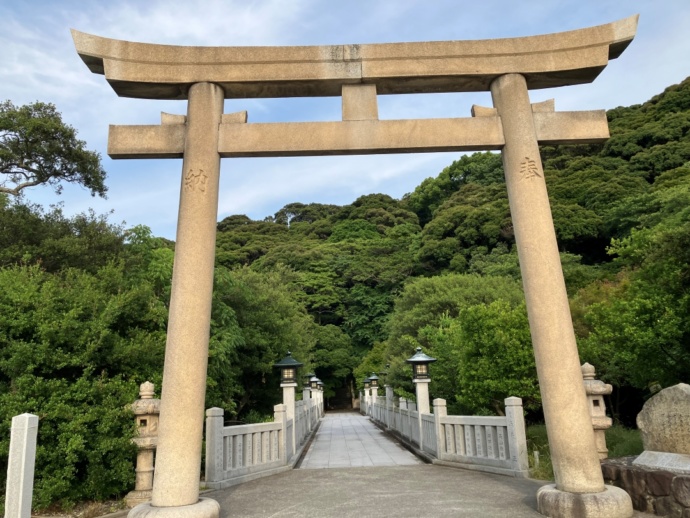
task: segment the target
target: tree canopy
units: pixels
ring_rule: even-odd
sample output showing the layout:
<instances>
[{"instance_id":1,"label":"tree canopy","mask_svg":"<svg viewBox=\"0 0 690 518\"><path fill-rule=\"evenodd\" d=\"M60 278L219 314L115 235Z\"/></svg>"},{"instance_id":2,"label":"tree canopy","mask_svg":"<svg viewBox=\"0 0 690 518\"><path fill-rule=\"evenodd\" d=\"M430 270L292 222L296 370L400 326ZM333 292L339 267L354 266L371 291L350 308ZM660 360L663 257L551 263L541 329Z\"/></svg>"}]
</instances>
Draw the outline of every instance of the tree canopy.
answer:
<instances>
[{"instance_id":1,"label":"tree canopy","mask_svg":"<svg viewBox=\"0 0 690 518\"><path fill-rule=\"evenodd\" d=\"M11 101L0 102L0 173L4 175L0 183L0 192L14 196L19 196L24 189L39 185L51 185L58 194L62 191L62 182L77 183L89 190L93 196L97 195L105 197L107 189L104 182L106 174L101 165L100 154L87 150L85 142L77 139L75 129L63 122L61 115L53 104L39 102L17 107Z\"/></svg>"}]
</instances>

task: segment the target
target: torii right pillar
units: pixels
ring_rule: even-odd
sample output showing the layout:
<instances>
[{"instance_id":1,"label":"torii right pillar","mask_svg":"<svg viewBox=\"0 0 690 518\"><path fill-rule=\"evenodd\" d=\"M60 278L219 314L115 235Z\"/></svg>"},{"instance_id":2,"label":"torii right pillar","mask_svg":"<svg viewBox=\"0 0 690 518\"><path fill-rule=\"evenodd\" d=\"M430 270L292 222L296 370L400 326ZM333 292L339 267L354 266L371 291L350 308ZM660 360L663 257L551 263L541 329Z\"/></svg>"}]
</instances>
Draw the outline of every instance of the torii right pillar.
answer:
<instances>
[{"instance_id":1,"label":"torii right pillar","mask_svg":"<svg viewBox=\"0 0 690 518\"><path fill-rule=\"evenodd\" d=\"M525 77L519 74L506 74L495 79L491 85L492 98L502 122L505 141L502 156L535 356L556 484L542 487L537 494L539 512L550 517L627 518L633 515L631 498L624 490L604 484L585 393L582 389L582 377L578 353L539 150L536 129Z\"/></svg>"}]
</instances>

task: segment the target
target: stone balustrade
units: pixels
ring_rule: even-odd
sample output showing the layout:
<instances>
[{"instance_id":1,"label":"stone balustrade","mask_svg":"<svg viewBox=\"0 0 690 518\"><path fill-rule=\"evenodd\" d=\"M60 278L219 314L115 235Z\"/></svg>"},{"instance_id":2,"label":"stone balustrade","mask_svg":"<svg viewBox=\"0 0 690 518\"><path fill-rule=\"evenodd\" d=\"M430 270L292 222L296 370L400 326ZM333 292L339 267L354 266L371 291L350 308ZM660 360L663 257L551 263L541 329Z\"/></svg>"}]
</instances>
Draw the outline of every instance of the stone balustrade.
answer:
<instances>
[{"instance_id":1,"label":"stone balustrade","mask_svg":"<svg viewBox=\"0 0 690 518\"><path fill-rule=\"evenodd\" d=\"M445 400L437 399L433 401L433 413L418 413L415 404L402 398L397 407L385 399L369 404L362 408L361 412L371 417L377 424L396 436L423 456L429 458L434 464L449 465L483 471L522 477L528 477L528 460L524 419L521 398L511 397L505 400L506 416L447 416Z\"/></svg>"},{"instance_id":2,"label":"stone balustrade","mask_svg":"<svg viewBox=\"0 0 690 518\"><path fill-rule=\"evenodd\" d=\"M206 460L205 485L210 488L217 489L225 488L238 484L291 469L296 463L316 426L321 415L320 400L315 398L295 402L294 419L288 419L286 405L282 404L274 406L274 421L270 422L233 426L224 426L224 410L220 408L211 408L206 411Z\"/></svg>"}]
</instances>

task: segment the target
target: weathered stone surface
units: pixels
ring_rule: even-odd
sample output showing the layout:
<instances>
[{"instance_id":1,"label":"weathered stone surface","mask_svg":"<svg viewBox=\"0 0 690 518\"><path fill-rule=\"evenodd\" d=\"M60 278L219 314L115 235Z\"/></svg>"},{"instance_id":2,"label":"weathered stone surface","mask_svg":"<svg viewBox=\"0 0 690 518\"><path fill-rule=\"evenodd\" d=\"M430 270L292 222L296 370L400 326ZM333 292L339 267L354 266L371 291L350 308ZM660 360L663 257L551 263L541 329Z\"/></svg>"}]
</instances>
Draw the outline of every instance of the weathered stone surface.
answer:
<instances>
[{"instance_id":1,"label":"weathered stone surface","mask_svg":"<svg viewBox=\"0 0 690 518\"><path fill-rule=\"evenodd\" d=\"M611 464L602 464L602 473L605 481L614 482L619 480L620 474L620 469L618 466Z\"/></svg>"},{"instance_id":2,"label":"weathered stone surface","mask_svg":"<svg viewBox=\"0 0 690 518\"><path fill-rule=\"evenodd\" d=\"M559 490L576 493L599 493L605 490L585 392L582 388L582 375L545 180L539 152L533 115L525 78L516 74L507 74L494 81L491 86L492 98L501 120L506 143L502 155L509 201L523 282L536 365L538 370L545 421L549 432L549 441L556 484ZM477 120L491 118L478 116Z\"/></svg>"},{"instance_id":3,"label":"weathered stone surface","mask_svg":"<svg viewBox=\"0 0 690 518\"><path fill-rule=\"evenodd\" d=\"M620 488L606 485L604 491L597 493L589 493L579 494L556 490L555 485L548 485L538 489L537 496L538 511L545 516L563 518L629 518L633 516L633 509L629 495Z\"/></svg>"},{"instance_id":4,"label":"weathered stone surface","mask_svg":"<svg viewBox=\"0 0 690 518\"><path fill-rule=\"evenodd\" d=\"M678 504L671 496L665 496L656 499L655 504L655 511L658 516L663 516L667 518L682 518L683 512L683 507Z\"/></svg>"},{"instance_id":5,"label":"weathered stone surface","mask_svg":"<svg viewBox=\"0 0 690 518\"><path fill-rule=\"evenodd\" d=\"M169 507L155 507L148 503L139 504L128 513L128 518L218 518L220 514L220 506L218 502L210 498L200 498L196 503L189 505Z\"/></svg>"},{"instance_id":6,"label":"weathered stone surface","mask_svg":"<svg viewBox=\"0 0 690 518\"><path fill-rule=\"evenodd\" d=\"M665 471L648 471L646 474L646 482L649 493L655 496L666 496L671 494L671 482L676 475L673 473Z\"/></svg>"},{"instance_id":7,"label":"weathered stone surface","mask_svg":"<svg viewBox=\"0 0 690 518\"><path fill-rule=\"evenodd\" d=\"M637 26L637 15L614 23L567 32L527 37L469 41L448 41L382 44L282 47L193 47L147 44L109 39L71 31L78 54L93 73L104 74L119 96L164 99L183 99L193 83L212 82L222 87L226 98L315 96L339 96L343 84L375 83L379 94L472 91L488 91L493 80L504 73L524 74L531 89L586 83L594 80L611 59L617 58L633 39Z\"/></svg>"},{"instance_id":8,"label":"weathered stone surface","mask_svg":"<svg viewBox=\"0 0 690 518\"><path fill-rule=\"evenodd\" d=\"M688 509L684 509L682 516L682 518L690 518L690 508Z\"/></svg>"},{"instance_id":9,"label":"weathered stone surface","mask_svg":"<svg viewBox=\"0 0 690 518\"><path fill-rule=\"evenodd\" d=\"M674 453L690 455L690 385L682 383L662 390L646 402L642 410L637 417L637 424L642 433L644 448L649 451Z\"/></svg>"},{"instance_id":10,"label":"weathered stone surface","mask_svg":"<svg viewBox=\"0 0 690 518\"><path fill-rule=\"evenodd\" d=\"M690 507L690 476L675 476L671 484L672 495L676 501L680 504L685 507Z\"/></svg>"},{"instance_id":11,"label":"weathered stone surface","mask_svg":"<svg viewBox=\"0 0 690 518\"><path fill-rule=\"evenodd\" d=\"M631 497L634 508L639 509L647 505L644 499L647 490L646 483L646 472L642 470L629 468L621 470L618 482L619 486L627 492Z\"/></svg>"},{"instance_id":12,"label":"weathered stone surface","mask_svg":"<svg viewBox=\"0 0 690 518\"><path fill-rule=\"evenodd\" d=\"M156 467L151 504L156 508L190 507L198 502L207 368L214 266L220 160L217 150L217 139L223 105L222 89L214 85L202 82L191 87L188 107L178 223L161 400Z\"/></svg>"},{"instance_id":13,"label":"weathered stone surface","mask_svg":"<svg viewBox=\"0 0 690 518\"><path fill-rule=\"evenodd\" d=\"M672 472L679 474L690 474L690 455L663 452L649 451L645 451L633 461L633 465L640 467L644 467L654 469Z\"/></svg>"}]
</instances>

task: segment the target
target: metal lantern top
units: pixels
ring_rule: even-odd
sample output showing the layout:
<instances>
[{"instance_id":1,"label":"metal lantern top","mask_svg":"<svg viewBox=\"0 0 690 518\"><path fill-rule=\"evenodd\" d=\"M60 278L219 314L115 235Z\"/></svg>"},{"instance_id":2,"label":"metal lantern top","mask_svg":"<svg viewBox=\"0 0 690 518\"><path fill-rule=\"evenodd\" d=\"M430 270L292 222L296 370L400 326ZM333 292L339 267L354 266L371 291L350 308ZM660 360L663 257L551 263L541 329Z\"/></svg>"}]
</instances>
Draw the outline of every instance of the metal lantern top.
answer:
<instances>
[{"instance_id":1,"label":"metal lantern top","mask_svg":"<svg viewBox=\"0 0 690 518\"><path fill-rule=\"evenodd\" d=\"M313 391L314 390L318 389L318 384L321 380L314 375L310 379L310 387Z\"/></svg>"},{"instance_id":2,"label":"metal lantern top","mask_svg":"<svg viewBox=\"0 0 690 518\"><path fill-rule=\"evenodd\" d=\"M367 390L370 388L370 379L369 377L365 377L363 381L364 389Z\"/></svg>"},{"instance_id":3,"label":"metal lantern top","mask_svg":"<svg viewBox=\"0 0 690 518\"><path fill-rule=\"evenodd\" d=\"M437 361L437 360L423 353L421 347L418 347L414 356L406 360L407 362L412 364L413 368L413 379L429 379L429 372L428 367L430 363Z\"/></svg>"},{"instance_id":4,"label":"metal lantern top","mask_svg":"<svg viewBox=\"0 0 690 518\"><path fill-rule=\"evenodd\" d=\"M370 386L373 388L378 388L379 384L379 377L375 374L377 373L373 373L369 376Z\"/></svg>"},{"instance_id":5,"label":"metal lantern top","mask_svg":"<svg viewBox=\"0 0 690 518\"><path fill-rule=\"evenodd\" d=\"M273 367L281 369L281 383L297 383L297 369L303 365L303 364L292 358L291 351L287 351L287 356L277 363Z\"/></svg>"}]
</instances>

